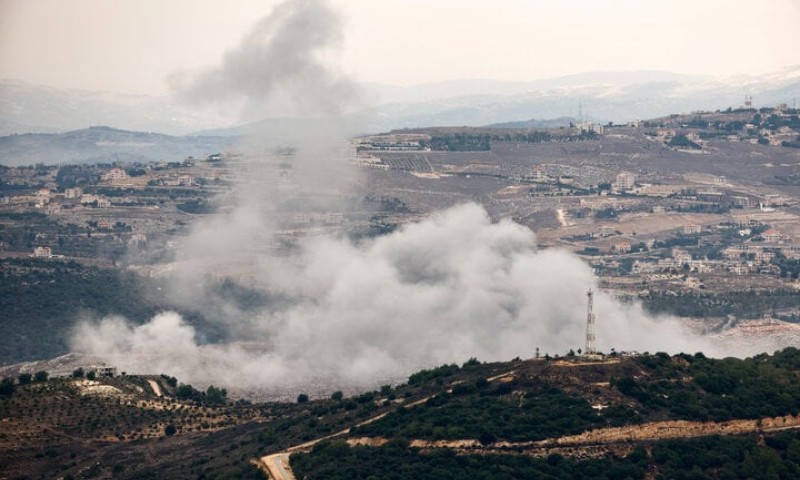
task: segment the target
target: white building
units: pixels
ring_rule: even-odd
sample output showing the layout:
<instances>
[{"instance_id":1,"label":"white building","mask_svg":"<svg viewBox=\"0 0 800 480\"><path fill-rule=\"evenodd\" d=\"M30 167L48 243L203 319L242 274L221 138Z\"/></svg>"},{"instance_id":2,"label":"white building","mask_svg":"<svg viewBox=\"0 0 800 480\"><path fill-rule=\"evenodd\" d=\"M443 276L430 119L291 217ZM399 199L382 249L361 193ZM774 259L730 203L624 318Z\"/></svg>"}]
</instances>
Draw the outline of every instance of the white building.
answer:
<instances>
[{"instance_id":1,"label":"white building","mask_svg":"<svg viewBox=\"0 0 800 480\"><path fill-rule=\"evenodd\" d=\"M113 183L118 182L122 180L129 179L127 174L122 168L115 167L110 170L102 175L102 180Z\"/></svg>"},{"instance_id":2,"label":"white building","mask_svg":"<svg viewBox=\"0 0 800 480\"><path fill-rule=\"evenodd\" d=\"M532 181L539 183L544 183L549 181L549 177L545 169L538 165L533 167L531 177Z\"/></svg>"},{"instance_id":3,"label":"white building","mask_svg":"<svg viewBox=\"0 0 800 480\"><path fill-rule=\"evenodd\" d=\"M629 191L635 188L636 179L636 175L628 172L621 172L617 174L614 185L617 191Z\"/></svg>"},{"instance_id":4,"label":"white building","mask_svg":"<svg viewBox=\"0 0 800 480\"><path fill-rule=\"evenodd\" d=\"M68 188L64 190L64 195L66 199L70 199L79 198L83 195L83 192L81 188Z\"/></svg>"},{"instance_id":5,"label":"white building","mask_svg":"<svg viewBox=\"0 0 800 480\"><path fill-rule=\"evenodd\" d=\"M594 124L590 122L586 122L582 123L576 123L574 126L576 130L580 133L593 133L601 135L604 133L604 127L598 124Z\"/></svg>"}]
</instances>

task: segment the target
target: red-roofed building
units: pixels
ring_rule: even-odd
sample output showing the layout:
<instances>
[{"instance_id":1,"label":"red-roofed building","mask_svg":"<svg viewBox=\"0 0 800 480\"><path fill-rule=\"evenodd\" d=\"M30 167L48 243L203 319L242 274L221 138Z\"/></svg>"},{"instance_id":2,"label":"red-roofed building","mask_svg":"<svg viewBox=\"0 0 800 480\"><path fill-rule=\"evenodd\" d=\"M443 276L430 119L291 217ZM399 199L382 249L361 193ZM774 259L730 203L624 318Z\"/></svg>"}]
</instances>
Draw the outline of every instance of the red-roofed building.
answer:
<instances>
[{"instance_id":1,"label":"red-roofed building","mask_svg":"<svg viewBox=\"0 0 800 480\"><path fill-rule=\"evenodd\" d=\"M622 241L618 242L613 245L613 250L616 252L621 254L630 252L632 247L630 243Z\"/></svg>"}]
</instances>

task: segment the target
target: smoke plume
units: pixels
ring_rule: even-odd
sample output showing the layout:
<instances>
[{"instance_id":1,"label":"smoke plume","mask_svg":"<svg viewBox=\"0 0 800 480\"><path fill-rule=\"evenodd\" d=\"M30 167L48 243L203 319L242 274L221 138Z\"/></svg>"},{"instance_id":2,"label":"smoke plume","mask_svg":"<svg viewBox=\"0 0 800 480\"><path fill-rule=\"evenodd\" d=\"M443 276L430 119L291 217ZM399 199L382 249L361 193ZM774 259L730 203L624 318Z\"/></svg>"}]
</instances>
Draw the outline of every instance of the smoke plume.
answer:
<instances>
[{"instance_id":1,"label":"smoke plume","mask_svg":"<svg viewBox=\"0 0 800 480\"><path fill-rule=\"evenodd\" d=\"M297 300L283 308L262 312L251 324L244 343L200 345L191 326L174 313L163 313L145 325L133 326L118 318L105 319L98 325L83 324L76 337L76 347L103 356L128 371L170 371L187 381L285 389L323 380L329 385L374 386L381 380L400 378L416 368L475 357L489 361L532 356L537 345L543 352L560 353L581 347L585 329L586 289L597 285L590 268L576 256L557 250L536 250L534 236L527 228L506 220L493 224L482 207L470 203L438 213L431 218L358 246L347 240L322 237L306 243L302 260L294 259L269 276L271 289L282 291ZM698 340L691 342L675 321L652 319L636 305L623 305L601 293L596 294L598 348L695 351L704 348Z\"/></svg>"},{"instance_id":2,"label":"smoke plume","mask_svg":"<svg viewBox=\"0 0 800 480\"><path fill-rule=\"evenodd\" d=\"M260 119L265 115L333 116L340 115L358 99L358 89L350 79L337 71L329 59L342 42L341 17L326 0L289 0L279 5L266 17L258 22L249 33L244 36L237 47L225 53L220 65L201 72L193 76L177 75L172 79L173 86L184 99L196 104L236 102L243 106L245 117Z\"/></svg>"},{"instance_id":3,"label":"smoke plume","mask_svg":"<svg viewBox=\"0 0 800 480\"><path fill-rule=\"evenodd\" d=\"M291 154L272 154L263 134L248 143L249 152L231 167L239 174L228 210L198 222L178 250L176 262L164 268L172 270L170 292L175 303L208 312L226 334L224 342L209 342L177 313L164 311L142 326L114 317L78 324L73 340L74 349L100 356L127 372L172 374L189 383L222 385L276 392L319 391L327 389L371 387L402 378L418 368L469 359L496 360L533 356L535 349L554 354L582 347L585 330L586 290L597 285L591 269L576 256L555 249L537 250L533 232L510 221L492 222L484 208L473 204L460 205L382 237L356 243L336 234L307 235L289 254L271 255L266 252L286 234L299 205L318 211L349 197L358 178L348 160L340 118L358 97L354 84L325 63L325 54L340 41L339 17L324 0L288 0L255 26L237 48L227 53L219 67L203 72L183 86L184 97L197 101L241 100L252 111L265 116L300 114L329 120L286 127L285 143L291 141ZM625 305L598 291L596 301L598 349L694 351L706 348L670 320L648 317L637 304ZM253 312L213 294L214 279L230 276L264 292L272 300Z\"/></svg>"}]
</instances>

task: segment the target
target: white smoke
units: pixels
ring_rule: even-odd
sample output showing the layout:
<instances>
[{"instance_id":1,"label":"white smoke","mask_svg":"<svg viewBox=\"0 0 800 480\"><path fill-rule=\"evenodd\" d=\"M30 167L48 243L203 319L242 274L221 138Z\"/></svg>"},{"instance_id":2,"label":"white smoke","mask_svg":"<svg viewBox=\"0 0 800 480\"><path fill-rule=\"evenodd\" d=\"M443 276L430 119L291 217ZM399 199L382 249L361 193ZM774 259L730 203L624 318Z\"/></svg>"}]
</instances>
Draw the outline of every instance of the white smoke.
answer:
<instances>
[{"instance_id":1,"label":"white smoke","mask_svg":"<svg viewBox=\"0 0 800 480\"><path fill-rule=\"evenodd\" d=\"M268 16L261 20L242 39L237 47L225 53L220 65L192 75L180 74L172 78L173 86L184 99L197 104L237 102L243 107L245 118L260 119L262 115L338 116L357 103L360 91L349 78L338 71L330 60L341 45L342 33L340 14L325 0L288 0L278 5Z\"/></svg>"},{"instance_id":2,"label":"white smoke","mask_svg":"<svg viewBox=\"0 0 800 480\"><path fill-rule=\"evenodd\" d=\"M325 53L341 41L338 15L324 0L289 0L278 7L215 67L183 85L184 96L195 101L241 100L254 112L325 117L326 122L311 122L288 133L296 148L295 155L266 161L257 151L265 146L263 136L255 140L256 153L238 167L242 176L236 186L236 204L228 214L212 216L198 223L179 251L171 290L176 303L209 309L231 341L207 344L177 313L166 312L137 327L118 316L77 325L73 348L100 356L126 372L169 373L186 382L294 392L310 383L323 383L329 387L374 387L390 378L399 379L420 367L469 359L498 360L532 356L536 347L555 355L584 345L587 288L598 286L590 268L576 256L556 250L537 251L533 233L510 220L493 223L480 205L460 205L383 237L358 244L329 234L305 240L290 258L264 256L264 244L273 241L287 214L281 207L290 196L321 205L349 191L358 180L341 147L343 137L339 118L358 96L351 82L325 63ZM597 346L602 350L698 351L706 346L683 332L676 321L651 318L637 305L624 305L599 292L596 296ZM224 276L246 267L255 285L283 299L253 313L225 303L209 293L207 275ZM275 179L288 171L289 189Z\"/></svg>"},{"instance_id":3,"label":"white smoke","mask_svg":"<svg viewBox=\"0 0 800 480\"><path fill-rule=\"evenodd\" d=\"M128 371L171 372L184 381L282 389L325 378L329 385L375 386L380 379L403 377L418 367L478 357L483 360L506 360L517 356L530 358L537 346L544 352L561 353L581 347L585 329L586 289L597 286L590 268L576 256L557 250L536 250L534 236L527 228L506 220L493 224L482 207L470 203L441 212L429 219L359 246L342 239L318 238L305 245L303 261L283 265L269 277L273 287L299 300L281 309L266 311L252 320L245 344L199 345L192 327L183 322L177 313L163 313L144 325L132 326L118 318L106 318L97 325L82 324L75 337L75 347L101 356ZM707 346L683 332L676 321L653 319L635 305L623 305L601 293L596 294L597 346L602 350L617 349L697 351Z\"/></svg>"}]
</instances>

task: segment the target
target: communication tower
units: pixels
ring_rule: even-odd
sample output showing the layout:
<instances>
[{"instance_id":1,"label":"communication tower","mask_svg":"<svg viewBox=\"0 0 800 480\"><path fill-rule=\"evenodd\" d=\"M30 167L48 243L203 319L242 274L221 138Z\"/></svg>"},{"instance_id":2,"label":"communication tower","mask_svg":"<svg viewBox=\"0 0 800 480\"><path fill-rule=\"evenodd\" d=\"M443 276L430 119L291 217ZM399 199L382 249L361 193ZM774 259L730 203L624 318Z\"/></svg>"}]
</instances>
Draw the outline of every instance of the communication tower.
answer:
<instances>
[{"instance_id":1,"label":"communication tower","mask_svg":"<svg viewBox=\"0 0 800 480\"><path fill-rule=\"evenodd\" d=\"M752 96L745 95L745 101L744 103L746 108L750 110L752 109Z\"/></svg>"},{"instance_id":2,"label":"communication tower","mask_svg":"<svg viewBox=\"0 0 800 480\"><path fill-rule=\"evenodd\" d=\"M591 355L596 353L594 344L595 340L594 328L595 320L595 315L593 312L593 292L591 288L587 291L588 302L586 336L586 343L584 353L586 355Z\"/></svg>"}]
</instances>

